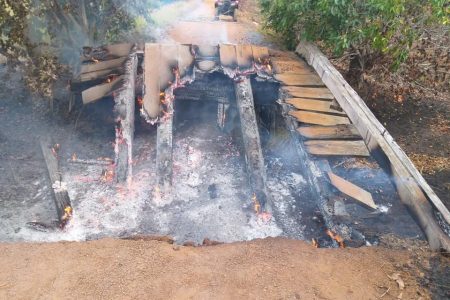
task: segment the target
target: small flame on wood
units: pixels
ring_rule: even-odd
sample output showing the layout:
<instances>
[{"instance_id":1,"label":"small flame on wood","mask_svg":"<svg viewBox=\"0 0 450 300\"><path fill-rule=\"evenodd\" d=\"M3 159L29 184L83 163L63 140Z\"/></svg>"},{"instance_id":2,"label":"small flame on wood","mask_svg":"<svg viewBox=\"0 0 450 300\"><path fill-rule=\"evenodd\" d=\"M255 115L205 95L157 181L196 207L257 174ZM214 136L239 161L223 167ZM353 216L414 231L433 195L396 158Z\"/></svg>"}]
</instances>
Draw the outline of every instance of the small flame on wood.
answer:
<instances>
[{"instance_id":1,"label":"small flame on wood","mask_svg":"<svg viewBox=\"0 0 450 300\"><path fill-rule=\"evenodd\" d=\"M331 238L337 242L338 242L340 248L345 248L345 246L344 239L339 235L328 229L327 228L326 233L330 238Z\"/></svg>"},{"instance_id":2,"label":"small flame on wood","mask_svg":"<svg viewBox=\"0 0 450 300\"><path fill-rule=\"evenodd\" d=\"M140 109L142 109L144 102L142 96L138 96L137 100L138 106L139 104Z\"/></svg>"},{"instance_id":3,"label":"small flame on wood","mask_svg":"<svg viewBox=\"0 0 450 300\"><path fill-rule=\"evenodd\" d=\"M312 238L312 243L313 247L318 248L320 248L320 246L318 242L315 238Z\"/></svg>"},{"instance_id":4,"label":"small flame on wood","mask_svg":"<svg viewBox=\"0 0 450 300\"><path fill-rule=\"evenodd\" d=\"M51 149L53 155L56 157L58 156L58 153L60 148L60 144L55 144Z\"/></svg>"},{"instance_id":5,"label":"small flame on wood","mask_svg":"<svg viewBox=\"0 0 450 300\"><path fill-rule=\"evenodd\" d=\"M253 193L252 199L255 213L258 215L261 213L261 206L257 198L255 193Z\"/></svg>"},{"instance_id":6,"label":"small flame on wood","mask_svg":"<svg viewBox=\"0 0 450 300\"><path fill-rule=\"evenodd\" d=\"M63 228L68 223L72 216L73 210L71 206L66 206L64 209L64 214L61 219L61 227Z\"/></svg>"},{"instance_id":7,"label":"small flame on wood","mask_svg":"<svg viewBox=\"0 0 450 300\"><path fill-rule=\"evenodd\" d=\"M100 179L102 181L108 183L113 182L114 178L114 170L112 169L103 169L102 172Z\"/></svg>"}]
</instances>

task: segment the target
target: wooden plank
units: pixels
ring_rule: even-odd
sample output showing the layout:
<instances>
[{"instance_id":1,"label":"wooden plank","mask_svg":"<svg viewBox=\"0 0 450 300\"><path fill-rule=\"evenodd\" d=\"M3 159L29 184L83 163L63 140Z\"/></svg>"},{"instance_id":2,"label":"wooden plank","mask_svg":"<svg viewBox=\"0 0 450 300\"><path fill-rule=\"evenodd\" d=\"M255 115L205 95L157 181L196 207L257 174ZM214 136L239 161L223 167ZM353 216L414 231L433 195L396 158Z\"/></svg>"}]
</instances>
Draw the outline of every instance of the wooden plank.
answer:
<instances>
[{"instance_id":1,"label":"wooden plank","mask_svg":"<svg viewBox=\"0 0 450 300\"><path fill-rule=\"evenodd\" d=\"M43 156L44 157L48 172L52 187L53 195L58 217L59 226L63 228L68 222L72 216L72 208L66 185L62 178L61 172L59 168L58 154L59 146L58 147L52 142L50 138L40 138L40 144Z\"/></svg>"},{"instance_id":2,"label":"wooden plank","mask_svg":"<svg viewBox=\"0 0 450 300\"><path fill-rule=\"evenodd\" d=\"M331 140L310 140L305 142L306 150L311 154L317 155L336 156L370 156L364 141L353 141Z\"/></svg>"},{"instance_id":3,"label":"wooden plank","mask_svg":"<svg viewBox=\"0 0 450 300\"><path fill-rule=\"evenodd\" d=\"M327 101L309 99L305 98L288 98L285 102L293 106L298 109L305 110L324 112L342 115L346 116L345 112L336 110L331 108L331 102Z\"/></svg>"},{"instance_id":4,"label":"wooden plank","mask_svg":"<svg viewBox=\"0 0 450 300\"><path fill-rule=\"evenodd\" d=\"M253 58L256 63L262 64L266 63L270 61L270 56L268 48L264 47L256 46L252 45L252 48Z\"/></svg>"},{"instance_id":5,"label":"wooden plank","mask_svg":"<svg viewBox=\"0 0 450 300\"><path fill-rule=\"evenodd\" d=\"M82 92L82 96L83 104L87 104L100 99L107 96L111 95L114 91L120 87L120 83L123 78L122 76L118 76L110 82L109 82L92 87L83 91Z\"/></svg>"},{"instance_id":6,"label":"wooden plank","mask_svg":"<svg viewBox=\"0 0 450 300\"><path fill-rule=\"evenodd\" d=\"M179 45L178 48L178 65L179 73L181 78L187 76L191 77L193 74L194 59L194 55L192 53L190 45Z\"/></svg>"},{"instance_id":7,"label":"wooden plank","mask_svg":"<svg viewBox=\"0 0 450 300\"><path fill-rule=\"evenodd\" d=\"M324 84L320 78L315 74L308 75L306 74L297 74L286 73L282 74L277 74L273 77L284 85L291 86L316 86L320 87L325 85Z\"/></svg>"},{"instance_id":8,"label":"wooden plank","mask_svg":"<svg viewBox=\"0 0 450 300\"><path fill-rule=\"evenodd\" d=\"M146 43L144 51L144 82L145 90L144 88L143 107L144 111L150 119L155 119L159 116L160 112L160 102L159 79L159 72L160 52L160 48L159 44Z\"/></svg>"},{"instance_id":9,"label":"wooden plank","mask_svg":"<svg viewBox=\"0 0 450 300\"><path fill-rule=\"evenodd\" d=\"M271 61L274 73L279 74L284 73L305 74L315 74L315 71L302 60L282 60L278 58L272 58Z\"/></svg>"},{"instance_id":10,"label":"wooden plank","mask_svg":"<svg viewBox=\"0 0 450 300\"><path fill-rule=\"evenodd\" d=\"M345 124L347 125L323 126L309 126L299 127L297 130L302 136L308 139L317 139L315 140L322 139L362 139L356 127L352 124Z\"/></svg>"},{"instance_id":11,"label":"wooden plank","mask_svg":"<svg viewBox=\"0 0 450 300\"><path fill-rule=\"evenodd\" d=\"M121 67L127 58L128 57L122 57L118 58L104 61L100 61L95 63L85 64L81 65L81 68L80 73L84 73L93 72L101 70L116 68Z\"/></svg>"},{"instance_id":12,"label":"wooden plank","mask_svg":"<svg viewBox=\"0 0 450 300\"><path fill-rule=\"evenodd\" d=\"M89 81L101 78L105 78L113 74L118 75L122 75L123 73L123 68L121 67L117 67L119 68L115 68L100 70L92 72L84 73L83 73L79 75L79 80L82 82Z\"/></svg>"},{"instance_id":13,"label":"wooden plank","mask_svg":"<svg viewBox=\"0 0 450 300\"><path fill-rule=\"evenodd\" d=\"M328 172L328 175L333 186L343 193L347 195L373 209L377 209L377 205L375 203L371 194L363 189L339 176L331 172Z\"/></svg>"},{"instance_id":14,"label":"wooden plank","mask_svg":"<svg viewBox=\"0 0 450 300\"><path fill-rule=\"evenodd\" d=\"M290 111L289 114L294 117L300 122L310 124L329 126L343 124L350 124L350 120L346 117L330 115L326 114L313 112L303 111Z\"/></svg>"},{"instance_id":15,"label":"wooden plank","mask_svg":"<svg viewBox=\"0 0 450 300\"><path fill-rule=\"evenodd\" d=\"M84 47L84 56L82 57L82 61L89 61L93 59L98 59L102 60L102 56L110 59L127 56L129 55L134 45L135 44L129 43L121 43L119 44L115 44L92 48L90 47Z\"/></svg>"},{"instance_id":16,"label":"wooden plank","mask_svg":"<svg viewBox=\"0 0 450 300\"><path fill-rule=\"evenodd\" d=\"M246 72L252 72L254 67L253 64L253 57L252 46L250 45L237 45L236 48L237 61L239 69L239 71L243 73Z\"/></svg>"},{"instance_id":17,"label":"wooden plank","mask_svg":"<svg viewBox=\"0 0 450 300\"><path fill-rule=\"evenodd\" d=\"M105 46L105 48L108 52L111 55L119 57L126 56L128 56L130 53L134 45L135 44L129 43L120 43L118 44L114 44Z\"/></svg>"},{"instance_id":18,"label":"wooden plank","mask_svg":"<svg viewBox=\"0 0 450 300\"><path fill-rule=\"evenodd\" d=\"M320 99L327 100L332 100L334 99L334 95L332 94L328 88L315 88L301 87L287 86L280 88L289 95L293 97L304 98Z\"/></svg>"},{"instance_id":19,"label":"wooden plank","mask_svg":"<svg viewBox=\"0 0 450 300\"><path fill-rule=\"evenodd\" d=\"M364 137L369 148L382 166L386 166L387 171L391 173L401 200L411 211L427 237L430 247L435 250L444 249L450 252L450 239L443 231L435 218L431 204L441 213L446 222L450 225L450 212L431 188L409 159L380 122L376 118L364 102L316 46L306 42L301 42L295 51L307 59L321 77L323 81L332 91L340 105L347 113Z\"/></svg>"},{"instance_id":20,"label":"wooden plank","mask_svg":"<svg viewBox=\"0 0 450 300\"><path fill-rule=\"evenodd\" d=\"M257 69L263 70L263 74L264 73L270 76L271 76L273 72L272 70L270 54L269 55L269 50L265 47L256 46L252 45L253 60L257 65Z\"/></svg>"},{"instance_id":21,"label":"wooden plank","mask_svg":"<svg viewBox=\"0 0 450 300\"><path fill-rule=\"evenodd\" d=\"M236 49L235 45L225 44L220 44L219 51L220 49L220 61L223 68L234 70L236 69L238 65L237 60Z\"/></svg>"},{"instance_id":22,"label":"wooden plank","mask_svg":"<svg viewBox=\"0 0 450 300\"><path fill-rule=\"evenodd\" d=\"M159 92L165 92L166 89L175 82L176 78L175 77L175 69L178 69L178 49L177 45L173 44L160 44L160 59L158 63L159 77Z\"/></svg>"}]
</instances>

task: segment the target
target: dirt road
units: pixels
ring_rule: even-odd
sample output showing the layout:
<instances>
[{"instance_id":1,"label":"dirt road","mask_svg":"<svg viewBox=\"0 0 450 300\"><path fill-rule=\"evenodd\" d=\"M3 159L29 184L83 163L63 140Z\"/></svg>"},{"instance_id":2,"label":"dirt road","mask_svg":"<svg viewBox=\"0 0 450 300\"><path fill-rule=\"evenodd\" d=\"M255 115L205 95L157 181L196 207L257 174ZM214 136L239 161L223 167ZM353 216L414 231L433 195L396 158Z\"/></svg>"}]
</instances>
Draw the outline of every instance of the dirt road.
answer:
<instances>
[{"instance_id":1,"label":"dirt road","mask_svg":"<svg viewBox=\"0 0 450 300\"><path fill-rule=\"evenodd\" d=\"M149 241L130 241L109 239L83 243L21 244L0 244L0 264L3 270L0 274L0 299L376 299L384 294L385 299L393 299L402 294L404 299L428 299L428 293L419 287L417 280L423 280L417 267L418 260L411 251L397 251L378 248L343 249L339 250L315 248L305 242L275 238L248 242L196 248L175 246L163 242ZM387 276L398 272L406 287L400 291L398 284Z\"/></svg>"},{"instance_id":2,"label":"dirt road","mask_svg":"<svg viewBox=\"0 0 450 300\"><path fill-rule=\"evenodd\" d=\"M203 44L212 45L222 43L256 44L268 46L273 46L272 42L259 32L258 23L254 21L253 9L254 5L253 1L241 1L240 8L237 12L237 22L233 22L230 16L221 16L219 21L214 21L214 0L194 0L188 2L181 8L178 6L170 6L158 12L155 17L164 25L169 28L167 36L163 34L162 41L192 44ZM172 16L177 15L179 18L175 21L168 21L168 15Z\"/></svg>"}]
</instances>

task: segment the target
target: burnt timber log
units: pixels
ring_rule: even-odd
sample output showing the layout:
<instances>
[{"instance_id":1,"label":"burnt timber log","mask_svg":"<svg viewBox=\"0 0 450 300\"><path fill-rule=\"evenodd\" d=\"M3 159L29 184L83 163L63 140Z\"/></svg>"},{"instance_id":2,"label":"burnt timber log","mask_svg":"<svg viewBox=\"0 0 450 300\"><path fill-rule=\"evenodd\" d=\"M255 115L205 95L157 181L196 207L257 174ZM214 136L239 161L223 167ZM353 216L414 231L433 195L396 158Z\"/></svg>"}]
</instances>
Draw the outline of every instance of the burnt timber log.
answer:
<instances>
[{"instance_id":1,"label":"burnt timber log","mask_svg":"<svg viewBox=\"0 0 450 300\"><path fill-rule=\"evenodd\" d=\"M216 101L220 103L231 103L235 96L234 85L229 79L224 76L223 77L217 76L213 76L209 74L197 74L195 80L186 87L179 88L174 91L174 95L177 101L191 100L196 101L200 100L203 101ZM225 77L228 80L224 80Z\"/></svg>"},{"instance_id":2,"label":"burnt timber log","mask_svg":"<svg viewBox=\"0 0 450 300\"><path fill-rule=\"evenodd\" d=\"M328 200L332 197L332 193L328 187L327 179L319 164L315 161L309 158L303 142L302 141L296 130L298 125L296 120L288 114L291 110L291 107L283 101L281 105L285 119L286 126L295 145L295 147L302 169L305 170L306 180L308 181L311 192L317 200L319 209L324 221L326 227L331 230L335 231L337 227L334 223L332 216L328 207ZM338 248L338 244L333 239L332 246ZM280 99L283 99L283 93L280 94Z\"/></svg>"},{"instance_id":3,"label":"burnt timber log","mask_svg":"<svg viewBox=\"0 0 450 300\"><path fill-rule=\"evenodd\" d=\"M138 59L136 53L132 52L128 57L124 65L124 74L122 77L122 86L114 93L114 97L115 130L116 137L115 142L115 178L116 182L130 182L132 177L132 147L134 135L135 94L135 85L137 70Z\"/></svg>"},{"instance_id":4,"label":"burnt timber log","mask_svg":"<svg viewBox=\"0 0 450 300\"><path fill-rule=\"evenodd\" d=\"M59 167L58 154L58 146L52 143L50 138L40 138L40 144L43 156L44 157L48 172L52 187L54 198L54 202L56 207L59 225L62 229L70 219L72 215L72 208L70 200L68 193L66 184L63 180Z\"/></svg>"},{"instance_id":5,"label":"burnt timber log","mask_svg":"<svg viewBox=\"0 0 450 300\"><path fill-rule=\"evenodd\" d=\"M431 249L435 250L444 249L450 252L450 239L440 227L433 213L433 206L441 213L445 221L450 225L450 212L431 188L409 159L380 122L376 118L360 97L317 47L307 42L303 42L298 45L296 52L305 58L310 65L314 68L340 105L345 111L363 138L369 150L381 165L392 175L398 193L402 202L410 209L427 238Z\"/></svg>"},{"instance_id":6,"label":"burnt timber log","mask_svg":"<svg viewBox=\"0 0 450 300\"><path fill-rule=\"evenodd\" d=\"M254 102L250 80L248 77L244 77L235 82L236 99L239 112L244 145L247 168L247 172L249 176L249 180L252 188L263 210L271 211L266 184L266 177L267 179L264 163L255 111Z\"/></svg>"},{"instance_id":7,"label":"burnt timber log","mask_svg":"<svg viewBox=\"0 0 450 300\"><path fill-rule=\"evenodd\" d=\"M172 176L173 172L172 169L173 159L172 155L173 139L173 113L169 113L158 125L157 130L157 159L158 183L160 187L162 192L167 195L169 194L171 189L172 183Z\"/></svg>"},{"instance_id":8,"label":"burnt timber log","mask_svg":"<svg viewBox=\"0 0 450 300\"><path fill-rule=\"evenodd\" d=\"M179 79L176 73L179 69L178 53L178 49L177 45L160 45L160 56L158 74L159 82L158 93L162 99L163 96L161 108L164 114L157 126L157 143L156 147L157 151L156 159L156 163L158 175L158 182L162 192L166 196L170 196L172 184L173 166L173 135L174 91Z\"/></svg>"}]
</instances>

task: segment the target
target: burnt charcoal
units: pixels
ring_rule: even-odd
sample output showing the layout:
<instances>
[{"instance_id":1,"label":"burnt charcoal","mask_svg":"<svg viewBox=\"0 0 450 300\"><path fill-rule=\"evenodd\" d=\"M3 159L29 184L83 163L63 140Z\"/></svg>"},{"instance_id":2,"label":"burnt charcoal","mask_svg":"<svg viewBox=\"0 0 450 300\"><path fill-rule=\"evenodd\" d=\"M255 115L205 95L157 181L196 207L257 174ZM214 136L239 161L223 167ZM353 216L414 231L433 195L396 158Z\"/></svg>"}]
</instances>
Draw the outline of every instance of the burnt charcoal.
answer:
<instances>
[{"instance_id":1,"label":"burnt charcoal","mask_svg":"<svg viewBox=\"0 0 450 300\"><path fill-rule=\"evenodd\" d=\"M208 186L208 193L210 198L213 199L217 198L217 188L215 184L212 184Z\"/></svg>"}]
</instances>

